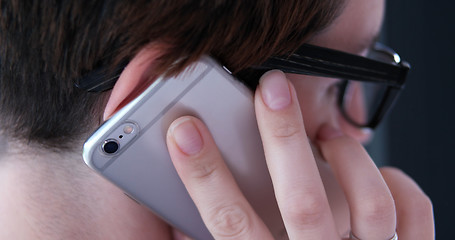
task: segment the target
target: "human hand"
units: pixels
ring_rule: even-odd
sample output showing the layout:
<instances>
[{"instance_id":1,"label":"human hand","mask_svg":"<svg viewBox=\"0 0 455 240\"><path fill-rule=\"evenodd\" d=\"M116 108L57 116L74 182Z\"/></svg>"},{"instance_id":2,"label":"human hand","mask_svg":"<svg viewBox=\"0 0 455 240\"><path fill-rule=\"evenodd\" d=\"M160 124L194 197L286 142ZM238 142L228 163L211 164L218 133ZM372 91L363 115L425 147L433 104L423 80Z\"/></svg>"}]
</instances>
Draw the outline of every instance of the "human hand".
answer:
<instances>
[{"instance_id":1,"label":"human hand","mask_svg":"<svg viewBox=\"0 0 455 240\"><path fill-rule=\"evenodd\" d=\"M294 87L281 72L273 71L264 75L255 96L256 113L268 167L273 183L276 198L288 234L290 239L338 239L345 237L339 234L304 126ZM395 232L403 239L433 239L434 234L431 202L411 179L398 170L390 168L378 169L360 143L327 125L320 130L317 144L323 156L331 166L349 204L351 232L359 239L391 239ZM167 141L171 158L178 173L199 211L207 227L215 239L273 239L270 232L243 195L225 164L209 132L201 121L192 117L184 117L175 121L170 128Z\"/></svg>"}]
</instances>

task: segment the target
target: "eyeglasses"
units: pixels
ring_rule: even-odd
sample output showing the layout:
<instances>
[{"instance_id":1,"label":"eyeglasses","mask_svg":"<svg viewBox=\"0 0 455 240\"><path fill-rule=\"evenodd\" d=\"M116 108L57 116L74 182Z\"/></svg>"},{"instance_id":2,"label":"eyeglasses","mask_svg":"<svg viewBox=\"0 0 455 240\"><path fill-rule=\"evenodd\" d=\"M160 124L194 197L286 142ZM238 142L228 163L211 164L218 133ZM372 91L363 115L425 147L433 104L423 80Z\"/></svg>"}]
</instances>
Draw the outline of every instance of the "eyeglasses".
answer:
<instances>
[{"instance_id":1,"label":"eyeglasses","mask_svg":"<svg viewBox=\"0 0 455 240\"><path fill-rule=\"evenodd\" d=\"M368 56L364 57L330 49L307 44L302 45L299 49L290 55L272 57L259 66L253 66L237 74L238 78L244 81L250 88L254 89L258 83L259 77L268 70L277 69L287 73L299 74L332 78L341 79L338 91L338 103L341 113L349 123L357 127L374 129L392 107L400 92L403 88L410 65L406 62L401 60L398 54L391 49L377 42L370 51ZM97 69L84 76L75 83L76 87L89 92L102 92L112 88L128 62L124 62L110 72L105 69Z\"/></svg>"},{"instance_id":2,"label":"eyeglasses","mask_svg":"<svg viewBox=\"0 0 455 240\"><path fill-rule=\"evenodd\" d=\"M362 128L366 127L373 129L377 126L392 107L404 85L410 66L407 62L401 60L398 54L391 49L380 43L375 43L370 51L368 56L364 57L326 48L305 44L292 54L287 56L272 57L260 66L254 66L239 75L240 79L253 79L258 78L268 70L277 69L287 73L299 74L332 78L341 79L338 91L338 103L341 113L348 122L357 127ZM253 89L258 82L248 82Z\"/></svg>"}]
</instances>

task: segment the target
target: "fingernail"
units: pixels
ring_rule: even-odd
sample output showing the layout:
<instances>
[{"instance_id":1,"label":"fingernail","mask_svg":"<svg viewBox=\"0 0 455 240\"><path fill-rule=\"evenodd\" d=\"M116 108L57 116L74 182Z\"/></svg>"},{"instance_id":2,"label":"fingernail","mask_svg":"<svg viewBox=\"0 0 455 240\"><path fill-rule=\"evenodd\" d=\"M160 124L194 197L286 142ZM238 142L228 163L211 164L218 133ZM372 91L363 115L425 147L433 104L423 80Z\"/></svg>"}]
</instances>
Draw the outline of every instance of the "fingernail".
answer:
<instances>
[{"instance_id":1,"label":"fingernail","mask_svg":"<svg viewBox=\"0 0 455 240\"><path fill-rule=\"evenodd\" d=\"M187 117L183 117L172 124L169 131L173 137L177 145L183 153L191 156L192 155L199 153L203 146L203 142L200 133L191 119Z\"/></svg>"},{"instance_id":2,"label":"fingernail","mask_svg":"<svg viewBox=\"0 0 455 240\"><path fill-rule=\"evenodd\" d=\"M317 138L318 140L325 141L330 140L335 138L340 137L344 135L342 131L341 130L330 125L326 124L327 125L322 126L318 133Z\"/></svg>"},{"instance_id":3,"label":"fingernail","mask_svg":"<svg viewBox=\"0 0 455 240\"><path fill-rule=\"evenodd\" d=\"M264 103L272 110L279 110L283 109L288 106L291 102L291 97L288 82L284 73L283 72L274 70L269 72L262 76L260 84L261 92Z\"/></svg>"}]
</instances>

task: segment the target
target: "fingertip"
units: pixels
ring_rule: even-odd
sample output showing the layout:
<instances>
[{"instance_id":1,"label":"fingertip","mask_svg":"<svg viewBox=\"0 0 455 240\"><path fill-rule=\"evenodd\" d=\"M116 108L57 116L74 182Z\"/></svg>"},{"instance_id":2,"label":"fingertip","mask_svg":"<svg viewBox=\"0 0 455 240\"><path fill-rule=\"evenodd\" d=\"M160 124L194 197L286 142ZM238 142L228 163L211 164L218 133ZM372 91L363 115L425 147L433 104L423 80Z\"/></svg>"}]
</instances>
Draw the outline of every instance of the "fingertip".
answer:
<instances>
[{"instance_id":1,"label":"fingertip","mask_svg":"<svg viewBox=\"0 0 455 240\"><path fill-rule=\"evenodd\" d=\"M320 141L326 141L334 139L339 137L344 136L344 134L340 129L336 128L331 125L327 124L324 124L320 129L317 134L317 140Z\"/></svg>"},{"instance_id":2,"label":"fingertip","mask_svg":"<svg viewBox=\"0 0 455 240\"><path fill-rule=\"evenodd\" d=\"M270 110L275 111L281 110L289 106L292 102L292 98L290 89L288 81L285 75L282 71L277 70L273 70L266 73L261 77L259 86L261 94L262 99L264 103Z\"/></svg>"},{"instance_id":3,"label":"fingertip","mask_svg":"<svg viewBox=\"0 0 455 240\"><path fill-rule=\"evenodd\" d=\"M168 130L168 136L173 140L180 151L184 154L188 156L196 155L202 150L204 142L202 136L198 127L192 119L194 118L187 116L176 119L171 125Z\"/></svg>"},{"instance_id":4,"label":"fingertip","mask_svg":"<svg viewBox=\"0 0 455 240\"><path fill-rule=\"evenodd\" d=\"M316 136L316 142L319 149L324 159L329 162L333 161L334 158L339 158L340 154L342 155L357 156L363 156L366 158L370 159L369 155L364 148L361 142L354 138L346 134L342 131L331 126L325 124L318 132Z\"/></svg>"},{"instance_id":5,"label":"fingertip","mask_svg":"<svg viewBox=\"0 0 455 240\"><path fill-rule=\"evenodd\" d=\"M286 76L284 72L280 70L275 69L273 70L268 71L261 76L260 81L261 82L265 79L271 77L286 78Z\"/></svg>"}]
</instances>

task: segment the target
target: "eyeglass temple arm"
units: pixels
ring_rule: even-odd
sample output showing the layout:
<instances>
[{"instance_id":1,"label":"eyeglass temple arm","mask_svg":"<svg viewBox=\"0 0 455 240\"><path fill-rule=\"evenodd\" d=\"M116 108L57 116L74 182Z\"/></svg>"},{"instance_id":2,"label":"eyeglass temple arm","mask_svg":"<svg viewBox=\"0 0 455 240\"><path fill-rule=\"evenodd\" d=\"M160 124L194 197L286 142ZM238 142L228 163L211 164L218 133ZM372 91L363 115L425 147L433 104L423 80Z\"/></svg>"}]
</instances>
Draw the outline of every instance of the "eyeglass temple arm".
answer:
<instances>
[{"instance_id":1,"label":"eyeglass temple arm","mask_svg":"<svg viewBox=\"0 0 455 240\"><path fill-rule=\"evenodd\" d=\"M335 50L304 44L294 53L288 56L274 57L270 58L260 66L254 66L248 69L263 72L274 69L278 69L288 73L311 75L326 77L346 79L362 81L383 83L400 88L403 86L409 68L409 64L405 62L401 62L397 65L389 64L373 60L363 57ZM80 89L91 92L101 92L112 88L116 81L129 61L122 62L110 75L106 70L98 69L80 78L74 85Z\"/></svg>"},{"instance_id":2,"label":"eyeglass temple arm","mask_svg":"<svg viewBox=\"0 0 455 240\"><path fill-rule=\"evenodd\" d=\"M113 88L121 73L129 62L130 61L123 61L116 67L112 71L108 71L111 69L100 68L90 72L86 74L76 81L75 86L80 89L89 92L103 92Z\"/></svg>"},{"instance_id":3,"label":"eyeglass temple arm","mask_svg":"<svg viewBox=\"0 0 455 240\"><path fill-rule=\"evenodd\" d=\"M269 59L261 65L252 67L254 69L264 71L274 69L279 69L288 73L292 73L337 78L362 81L383 83L401 88L404 83L408 71L410 67L406 62L401 62L397 65L389 64L359 56L330 49L304 44L294 53L288 56L274 57Z\"/></svg>"}]
</instances>

